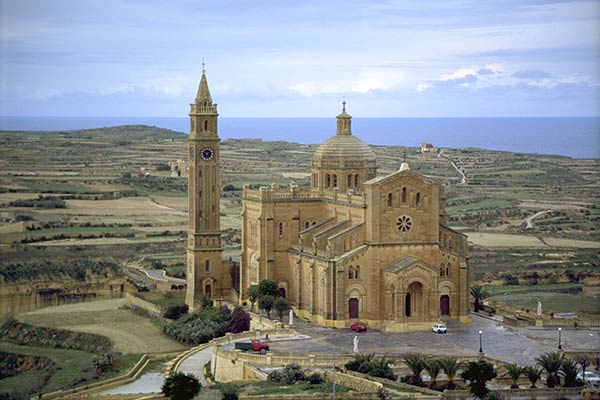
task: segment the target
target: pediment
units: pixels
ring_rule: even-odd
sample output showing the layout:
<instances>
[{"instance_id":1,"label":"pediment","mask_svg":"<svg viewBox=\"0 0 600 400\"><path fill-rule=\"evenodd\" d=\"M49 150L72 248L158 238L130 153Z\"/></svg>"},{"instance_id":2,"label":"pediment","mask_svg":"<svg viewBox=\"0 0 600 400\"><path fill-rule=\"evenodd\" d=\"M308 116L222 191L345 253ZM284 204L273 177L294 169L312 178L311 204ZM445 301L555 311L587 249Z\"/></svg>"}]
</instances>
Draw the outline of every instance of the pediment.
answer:
<instances>
[{"instance_id":1,"label":"pediment","mask_svg":"<svg viewBox=\"0 0 600 400\"><path fill-rule=\"evenodd\" d=\"M375 178L369 181L365 182L365 185L369 186L379 186L383 188L392 187L396 187L404 185L408 185L426 187L439 183L435 180L419 173L409 170L397 171L386 176Z\"/></svg>"},{"instance_id":2,"label":"pediment","mask_svg":"<svg viewBox=\"0 0 600 400\"><path fill-rule=\"evenodd\" d=\"M415 259L411 257L405 257L389 265L385 268L385 272L388 272L396 275L400 277L418 277L429 278L437 274L432 269L425 265L422 261Z\"/></svg>"}]
</instances>

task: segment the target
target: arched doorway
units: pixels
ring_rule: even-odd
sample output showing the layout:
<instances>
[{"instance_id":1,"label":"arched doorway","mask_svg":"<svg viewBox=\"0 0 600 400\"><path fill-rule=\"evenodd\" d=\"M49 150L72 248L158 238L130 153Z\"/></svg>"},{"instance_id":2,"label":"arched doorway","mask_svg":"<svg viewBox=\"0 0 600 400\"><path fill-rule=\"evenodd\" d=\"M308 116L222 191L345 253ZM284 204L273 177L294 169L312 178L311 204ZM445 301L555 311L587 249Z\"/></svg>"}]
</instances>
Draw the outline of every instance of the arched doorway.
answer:
<instances>
[{"instance_id":1,"label":"arched doorway","mask_svg":"<svg viewBox=\"0 0 600 400\"><path fill-rule=\"evenodd\" d=\"M421 316L422 312L423 294L423 285L418 282L412 282L408 287L406 296L405 307L405 313L406 317L416 317Z\"/></svg>"},{"instance_id":2,"label":"arched doorway","mask_svg":"<svg viewBox=\"0 0 600 400\"><path fill-rule=\"evenodd\" d=\"M208 283L206 283L204 288L205 290L204 289L205 294L209 297L212 297L212 285Z\"/></svg>"},{"instance_id":3,"label":"arched doorway","mask_svg":"<svg viewBox=\"0 0 600 400\"><path fill-rule=\"evenodd\" d=\"M349 318L352 319L357 319L359 316L359 300L356 298L351 298L348 300Z\"/></svg>"},{"instance_id":4,"label":"arched doorway","mask_svg":"<svg viewBox=\"0 0 600 400\"><path fill-rule=\"evenodd\" d=\"M449 295L442 295L440 298L440 312L442 316L449 316L450 314L450 300Z\"/></svg>"},{"instance_id":5,"label":"arched doorway","mask_svg":"<svg viewBox=\"0 0 600 400\"><path fill-rule=\"evenodd\" d=\"M286 288L284 287L279 287L279 293L280 297L281 297L285 299L286 297Z\"/></svg>"}]
</instances>

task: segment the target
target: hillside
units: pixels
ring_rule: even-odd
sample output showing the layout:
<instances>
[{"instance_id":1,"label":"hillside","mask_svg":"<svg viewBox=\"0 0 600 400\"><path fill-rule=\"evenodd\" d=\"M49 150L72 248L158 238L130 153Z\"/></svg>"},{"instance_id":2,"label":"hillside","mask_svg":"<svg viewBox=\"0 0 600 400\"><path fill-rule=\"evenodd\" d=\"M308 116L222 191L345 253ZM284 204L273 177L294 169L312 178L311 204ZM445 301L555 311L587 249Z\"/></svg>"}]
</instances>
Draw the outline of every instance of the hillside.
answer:
<instances>
[{"instance_id":1,"label":"hillside","mask_svg":"<svg viewBox=\"0 0 600 400\"><path fill-rule=\"evenodd\" d=\"M10 267L14 278L15 265L30 265L45 260L57 265L73 259L87 258L140 264L151 267L165 267L173 275L184 276L184 244L187 220L187 178L173 177L168 163L187 159L186 134L159 128L137 125L86 130L51 132L0 132L0 276L5 268ZM416 148L406 148L407 161L412 169L446 183L448 222L469 235L473 278L482 282L501 283L510 280L525 283L535 279L543 283L569 282L566 271L582 273L581 280L593 278L600 245L600 159L587 160L564 157L489 151L480 149L445 149L440 153L419 153ZM318 146L256 140L225 140L221 145L223 197L221 211L227 255L236 257L239 252L240 230L240 189L243 184L259 185L295 183L308 186L310 158ZM405 148L400 146L373 146L379 161L379 174L395 171L402 161Z\"/></svg>"}]
</instances>

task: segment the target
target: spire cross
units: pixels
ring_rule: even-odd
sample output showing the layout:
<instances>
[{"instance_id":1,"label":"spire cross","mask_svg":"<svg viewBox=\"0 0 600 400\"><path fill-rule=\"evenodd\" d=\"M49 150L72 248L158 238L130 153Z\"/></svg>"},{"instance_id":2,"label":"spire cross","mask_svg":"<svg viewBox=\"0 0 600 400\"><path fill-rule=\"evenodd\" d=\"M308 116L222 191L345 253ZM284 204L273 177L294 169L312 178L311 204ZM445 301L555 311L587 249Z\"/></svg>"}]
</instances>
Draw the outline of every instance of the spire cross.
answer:
<instances>
[{"instance_id":1,"label":"spire cross","mask_svg":"<svg viewBox=\"0 0 600 400\"><path fill-rule=\"evenodd\" d=\"M345 100L345 98L344 98L342 103L343 107L343 112L347 111L346 110L346 104L347 104Z\"/></svg>"},{"instance_id":2,"label":"spire cross","mask_svg":"<svg viewBox=\"0 0 600 400\"><path fill-rule=\"evenodd\" d=\"M204 75L205 71L205 66L204 57L202 60L202 72Z\"/></svg>"}]
</instances>

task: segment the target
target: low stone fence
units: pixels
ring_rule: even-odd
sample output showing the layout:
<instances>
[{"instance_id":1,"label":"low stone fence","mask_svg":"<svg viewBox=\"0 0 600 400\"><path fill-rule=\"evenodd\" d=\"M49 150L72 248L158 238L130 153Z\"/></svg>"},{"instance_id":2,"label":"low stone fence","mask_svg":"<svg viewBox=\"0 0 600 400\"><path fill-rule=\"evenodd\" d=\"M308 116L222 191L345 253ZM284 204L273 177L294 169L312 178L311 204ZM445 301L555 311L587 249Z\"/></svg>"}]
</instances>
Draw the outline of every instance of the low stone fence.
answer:
<instances>
[{"instance_id":1,"label":"low stone fence","mask_svg":"<svg viewBox=\"0 0 600 400\"><path fill-rule=\"evenodd\" d=\"M152 316L160 317L164 314L165 308L156 305L150 302L126 292L125 297L128 304L142 309Z\"/></svg>"},{"instance_id":2,"label":"low stone fence","mask_svg":"<svg viewBox=\"0 0 600 400\"><path fill-rule=\"evenodd\" d=\"M337 384L348 387L349 389L360 392L376 392L383 388L383 384L375 381L366 379L363 377L352 374L340 372L336 372L334 377L333 371L324 371L321 375L325 381L329 382L333 382L335 378L336 385Z\"/></svg>"},{"instance_id":3,"label":"low stone fence","mask_svg":"<svg viewBox=\"0 0 600 400\"><path fill-rule=\"evenodd\" d=\"M256 400L260 399L279 400L332 400L332 394L320 393L313 393L311 394L271 394L267 396L263 395L239 395L238 400ZM344 393L336 393L336 399L343 400L379 400L380 398L377 393L351 392Z\"/></svg>"},{"instance_id":4,"label":"low stone fence","mask_svg":"<svg viewBox=\"0 0 600 400\"><path fill-rule=\"evenodd\" d=\"M406 383L400 382L372 376L353 371L346 371L346 374L350 375L354 377L360 377L364 380L372 381L375 383L379 383L382 388L384 384L392 388L396 388L400 391L406 390L412 392L416 392L424 395L438 397L441 395L441 392L435 391L427 388L410 385Z\"/></svg>"},{"instance_id":5,"label":"low stone fence","mask_svg":"<svg viewBox=\"0 0 600 400\"><path fill-rule=\"evenodd\" d=\"M514 399L518 398L523 399L534 399L538 398L543 399L577 399L581 398L581 393L583 388L544 388L524 389L505 389L493 390L505 398L510 399ZM444 399L472 399L473 395L467 390L444 390L442 397Z\"/></svg>"}]
</instances>

